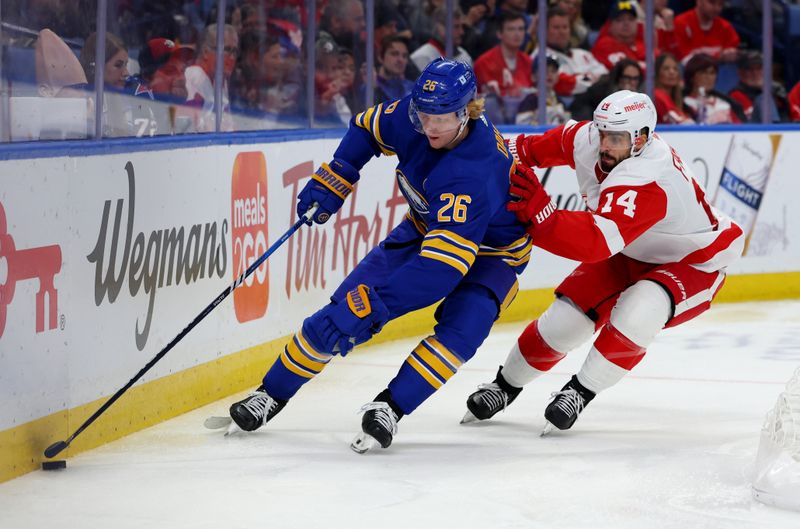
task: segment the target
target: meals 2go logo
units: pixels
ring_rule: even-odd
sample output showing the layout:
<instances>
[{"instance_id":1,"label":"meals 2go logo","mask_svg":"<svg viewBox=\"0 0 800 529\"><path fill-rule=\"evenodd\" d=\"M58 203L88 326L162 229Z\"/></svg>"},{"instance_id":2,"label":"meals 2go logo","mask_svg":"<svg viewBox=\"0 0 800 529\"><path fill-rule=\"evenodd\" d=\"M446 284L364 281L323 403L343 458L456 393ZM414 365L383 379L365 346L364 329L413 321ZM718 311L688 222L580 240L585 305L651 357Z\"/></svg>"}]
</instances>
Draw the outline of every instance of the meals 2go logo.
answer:
<instances>
[{"instance_id":1,"label":"meals 2go logo","mask_svg":"<svg viewBox=\"0 0 800 529\"><path fill-rule=\"evenodd\" d=\"M268 203L266 161L262 152L242 152L237 155L233 166L231 187L232 227L233 279L238 278L257 259L268 249ZM269 295L269 284L268 263L264 262L233 293L235 312L238 322L244 322L260 318L266 313Z\"/></svg>"}]
</instances>

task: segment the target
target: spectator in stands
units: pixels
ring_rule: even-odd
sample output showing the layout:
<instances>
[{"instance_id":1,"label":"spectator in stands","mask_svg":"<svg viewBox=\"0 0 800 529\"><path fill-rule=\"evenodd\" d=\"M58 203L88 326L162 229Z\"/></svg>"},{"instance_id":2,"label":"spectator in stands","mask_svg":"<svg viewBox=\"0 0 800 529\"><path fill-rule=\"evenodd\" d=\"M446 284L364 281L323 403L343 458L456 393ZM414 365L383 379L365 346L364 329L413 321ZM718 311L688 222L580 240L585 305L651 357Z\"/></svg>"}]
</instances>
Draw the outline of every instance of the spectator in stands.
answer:
<instances>
[{"instance_id":1,"label":"spectator in stands","mask_svg":"<svg viewBox=\"0 0 800 529\"><path fill-rule=\"evenodd\" d=\"M718 62L709 55L700 53L693 55L686 65L684 71L685 94L684 101L685 107L689 115L699 124L709 124L740 123L746 120L740 106L714 89L716 83L718 68Z\"/></svg>"},{"instance_id":2,"label":"spectator in stands","mask_svg":"<svg viewBox=\"0 0 800 529\"><path fill-rule=\"evenodd\" d=\"M680 65L675 56L669 53L663 53L655 60L655 80L654 101L658 118L658 123L671 124L694 124L693 119L684 111L683 96L683 81L681 76Z\"/></svg>"},{"instance_id":3,"label":"spectator in stands","mask_svg":"<svg viewBox=\"0 0 800 529\"><path fill-rule=\"evenodd\" d=\"M547 14L547 54L556 58L560 66L558 80L555 86L555 92L561 96L573 96L584 92L602 76L608 73L608 69L603 65L588 51L581 48L570 47L570 22L567 12L559 7L552 7ZM535 58L538 54L538 48L531 55Z\"/></svg>"},{"instance_id":4,"label":"spectator in stands","mask_svg":"<svg viewBox=\"0 0 800 529\"><path fill-rule=\"evenodd\" d=\"M729 92L729 96L741 106L748 122L762 123L761 103L763 86L763 59L760 52L753 50L746 50L741 52L737 61L737 71L739 82L737 86ZM788 117L788 104L785 89L780 85L775 83L772 90L772 115L770 121L775 122L787 121Z\"/></svg>"},{"instance_id":5,"label":"spectator in stands","mask_svg":"<svg viewBox=\"0 0 800 529\"><path fill-rule=\"evenodd\" d=\"M519 49L525 37L525 20L523 15L507 12L501 14L499 28L497 33L500 43L482 55L476 60L474 69L480 93L492 94L502 97L512 96L517 97L523 96L533 85L531 78L532 58Z\"/></svg>"},{"instance_id":6,"label":"spectator in stands","mask_svg":"<svg viewBox=\"0 0 800 529\"><path fill-rule=\"evenodd\" d=\"M364 8L360 0L329 0L323 10L320 22L320 29L316 43L317 49L321 49L328 53L337 53L340 48L354 52L362 32L366 27Z\"/></svg>"},{"instance_id":7,"label":"spectator in stands","mask_svg":"<svg viewBox=\"0 0 800 529\"><path fill-rule=\"evenodd\" d=\"M604 98L610 94L619 90L640 91L643 75L642 67L634 59L623 58L616 63L608 75L603 77L585 92L576 96L570 108L573 118L577 120L591 120L595 109Z\"/></svg>"},{"instance_id":8,"label":"spectator in stands","mask_svg":"<svg viewBox=\"0 0 800 529\"><path fill-rule=\"evenodd\" d=\"M412 0L403 3L401 11L413 32L410 44L411 49L415 50L422 46L431 39L438 39L436 28L435 13L446 10L446 4L445 0Z\"/></svg>"},{"instance_id":9,"label":"spectator in stands","mask_svg":"<svg viewBox=\"0 0 800 529\"><path fill-rule=\"evenodd\" d=\"M554 7L562 10L568 14L570 29L569 48L582 48L588 50L589 46L588 38L589 32L589 28L582 18L582 0L551 0L550 4Z\"/></svg>"},{"instance_id":10,"label":"spectator in stands","mask_svg":"<svg viewBox=\"0 0 800 529\"><path fill-rule=\"evenodd\" d=\"M240 51L236 67L230 81L231 103L232 107L247 111L256 111L261 109L262 95L262 89L266 89L268 84L275 84L282 76L282 66L280 46L276 37L269 37L263 31L249 30L240 35Z\"/></svg>"},{"instance_id":11,"label":"spectator in stands","mask_svg":"<svg viewBox=\"0 0 800 529\"><path fill-rule=\"evenodd\" d=\"M432 18L434 22L434 36L428 42L412 52L410 58L418 70L421 71L433 60L446 55L445 43L447 15L445 9L434 11ZM463 34L462 14L459 8L455 8L453 15L453 27L452 31L453 39L454 55L453 59L472 65L472 58L461 45L461 38Z\"/></svg>"},{"instance_id":12,"label":"spectator in stands","mask_svg":"<svg viewBox=\"0 0 800 529\"><path fill-rule=\"evenodd\" d=\"M340 64L338 72L340 81L340 92L345 99L348 107L354 114L362 111L366 108L365 104L364 97L357 97L357 93L356 80L356 70L355 59L353 53L345 49L339 49L339 58Z\"/></svg>"},{"instance_id":13,"label":"spectator in stands","mask_svg":"<svg viewBox=\"0 0 800 529\"><path fill-rule=\"evenodd\" d=\"M103 67L103 81L105 93L103 104L103 135L112 137L129 136L151 136L157 133L158 124L153 113L153 93L139 77L130 76L127 65L129 57L127 48L120 38L112 33L106 32L104 44L105 60ZM80 60L85 72L91 90L94 86L96 67L97 35L93 32L87 38L81 51Z\"/></svg>"},{"instance_id":14,"label":"spectator in stands","mask_svg":"<svg viewBox=\"0 0 800 529\"><path fill-rule=\"evenodd\" d=\"M399 35L407 39L411 39L413 34L407 22L395 4L394 0L376 0L375 5L375 21L374 38L375 50L377 51L383 38L389 35Z\"/></svg>"},{"instance_id":15,"label":"spectator in stands","mask_svg":"<svg viewBox=\"0 0 800 529\"><path fill-rule=\"evenodd\" d=\"M215 112L215 95L214 84L216 69L216 59L217 47L216 38L217 24L212 24L206 28L198 48L196 63L185 70L185 74L187 93L187 102L198 110L193 117L195 129L199 132L207 132L214 131L216 123ZM229 105L229 92L228 83L235 67L239 51L239 38L233 26L226 24L224 28L222 107L224 111ZM228 113L224 112L223 117L222 130L233 130L233 124Z\"/></svg>"},{"instance_id":16,"label":"spectator in stands","mask_svg":"<svg viewBox=\"0 0 800 529\"><path fill-rule=\"evenodd\" d=\"M169 54L167 61L155 71L150 82L150 86L156 99L166 99L184 102L188 94L186 87L186 83L185 72L186 68L194 62L194 50L189 47L176 45Z\"/></svg>"},{"instance_id":17,"label":"spectator in stands","mask_svg":"<svg viewBox=\"0 0 800 529\"><path fill-rule=\"evenodd\" d=\"M571 116L555 92L554 88L559 77L559 63L555 56L548 55L546 61L547 67L546 88L547 92L546 103L546 120L544 124L555 125L566 123ZM537 92L529 93L518 106L515 123L519 125L539 125L538 118L538 87ZM537 75L538 56L533 60L532 71L532 79L535 86Z\"/></svg>"},{"instance_id":18,"label":"spectator in stands","mask_svg":"<svg viewBox=\"0 0 800 529\"><path fill-rule=\"evenodd\" d=\"M316 123L323 126L346 126L353 114L343 94L343 82L344 76L342 71L343 65L339 49L330 50L326 42L316 48L315 79L315 102L314 115Z\"/></svg>"},{"instance_id":19,"label":"spectator in stands","mask_svg":"<svg viewBox=\"0 0 800 529\"><path fill-rule=\"evenodd\" d=\"M460 0L460 5L461 9L464 14L462 21L463 25L462 45L471 56L476 57L480 55L479 49L481 36L485 28L489 15L489 8L487 4L487 0Z\"/></svg>"},{"instance_id":20,"label":"spectator in stands","mask_svg":"<svg viewBox=\"0 0 800 529\"><path fill-rule=\"evenodd\" d=\"M533 43L530 37L529 31L535 31L533 16L528 11L528 0L498 0L497 5L497 10L490 14L480 38L478 49L479 53L483 54L498 45L500 40L499 33L503 24L504 16L509 15L514 15L521 16L524 21L524 28L523 39L520 45L520 50L529 53L533 47Z\"/></svg>"},{"instance_id":21,"label":"spectator in stands","mask_svg":"<svg viewBox=\"0 0 800 529\"><path fill-rule=\"evenodd\" d=\"M639 62L640 66L644 69L645 61L645 46L639 35L637 13L634 3L628 0L618 0L612 3L608 21L607 33L600 36L592 49L593 55L605 66L610 69L621 59L628 58Z\"/></svg>"},{"instance_id":22,"label":"spectator in stands","mask_svg":"<svg viewBox=\"0 0 800 529\"><path fill-rule=\"evenodd\" d=\"M800 81L793 88L788 95L789 113L789 117L790 121L796 122L800 122Z\"/></svg>"},{"instance_id":23,"label":"spectator in stands","mask_svg":"<svg viewBox=\"0 0 800 529\"><path fill-rule=\"evenodd\" d=\"M677 43L678 58L685 64L693 55L701 53L708 55L721 62L734 62L737 57L737 50L740 40L738 34L731 24L720 16L723 5L723 0L697 0L695 8L680 14L675 19L675 35Z\"/></svg>"},{"instance_id":24,"label":"spectator in stands","mask_svg":"<svg viewBox=\"0 0 800 529\"><path fill-rule=\"evenodd\" d=\"M103 70L104 87L109 88L116 88L122 90L125 86L126 80L130 75L128 69L128 52L126 47L119 37L107 31L105 42L105 62ZM96 65L95 60L97 45L97 33L90 33L81 51L80 60L81 64L84 69L89 85L94 86Z\"/></svg>"},{"instance_id":25,"label":"spectator in stands","mask_svg":"<svg viewBox=\"0 0 800 529\"><path fill-rule=\"evenodd\" d=\"M405 72L409 59L408 40L398 35L389 35L382 40L378 57L379 67L377 71L375 90L375 103L400 99L411 92L415 82L405 77Z\"/></svg>"}]
</instances>

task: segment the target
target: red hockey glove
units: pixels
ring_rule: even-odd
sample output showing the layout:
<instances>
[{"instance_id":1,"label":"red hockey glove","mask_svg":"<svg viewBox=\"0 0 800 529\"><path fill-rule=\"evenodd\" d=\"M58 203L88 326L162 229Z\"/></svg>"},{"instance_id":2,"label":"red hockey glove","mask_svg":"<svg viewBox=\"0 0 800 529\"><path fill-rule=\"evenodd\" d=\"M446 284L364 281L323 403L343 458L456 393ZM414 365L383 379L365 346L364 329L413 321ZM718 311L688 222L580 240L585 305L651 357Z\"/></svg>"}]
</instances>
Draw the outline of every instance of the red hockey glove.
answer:
<instances>
[{"instance_id":1,"label":"red hockey glove","mask_svg":"<svg viewBox=\"0 0 800 529\"><path fill-rule=\"evenodd\" d=\"M520 222L531 225L531 229L538 230L545 229L554 219L553 213L556 211L557 207L548 194L531 168L518 163L514 173L511 177L510 194L519 197L518 200L510 201L507 205L508 210L514 212Z\"/></svg>"},{"instance_id":2,"label":"red hockey glove","mask_svg":"<svg viewBox=\"0 0 800 529\"><path fill-rule=\"evenodd\" d=\"M506 140L510 152L515 160L529 167L536 166L537 164L535 159L530 154L526 148L526 138L524 134L520 134L513 140Z\"/></svg>"}]
</instances>

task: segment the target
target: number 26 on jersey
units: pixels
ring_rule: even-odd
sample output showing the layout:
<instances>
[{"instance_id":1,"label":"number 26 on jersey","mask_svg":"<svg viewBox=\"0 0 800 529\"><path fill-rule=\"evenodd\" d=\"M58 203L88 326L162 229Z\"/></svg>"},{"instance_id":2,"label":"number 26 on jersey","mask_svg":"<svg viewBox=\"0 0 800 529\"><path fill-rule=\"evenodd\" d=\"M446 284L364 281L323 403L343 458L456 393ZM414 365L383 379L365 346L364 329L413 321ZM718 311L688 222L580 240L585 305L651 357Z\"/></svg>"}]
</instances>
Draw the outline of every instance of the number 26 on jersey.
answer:
<instances>
[{"instance_id":1,"label":"number 26 on jersey","mask_svg":"<svg viewBox=\"0 0 800 529\"><path fill-rule=\"evenodd\" d=\"M462 223L467 220L467 206L471 203L472 199L469 195L455 195L451 193L442 193L439 198L446 203L438 210L437 218L438 222L452 222Z\"/></svg>"}]
</instances>

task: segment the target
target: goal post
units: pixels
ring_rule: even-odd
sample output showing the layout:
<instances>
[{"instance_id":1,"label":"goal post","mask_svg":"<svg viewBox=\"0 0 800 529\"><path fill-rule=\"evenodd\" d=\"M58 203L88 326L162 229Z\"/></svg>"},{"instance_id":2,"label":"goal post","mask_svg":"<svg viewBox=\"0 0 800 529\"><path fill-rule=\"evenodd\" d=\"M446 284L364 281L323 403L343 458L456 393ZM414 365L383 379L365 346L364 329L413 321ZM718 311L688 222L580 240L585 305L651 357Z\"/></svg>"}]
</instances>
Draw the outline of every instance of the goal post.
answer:
<instances>
[{"instance_id":1,"label":"goal post","mask_svg":"<svg viewBox=\"0 0 800 529\"><path fill-rule=\"evenodd\" d=\"M781 508L800 511L800 368L797 368L773 408L768 413L763 427L755 465L752 488L754 498L760 502Z\"/></svg>"}]
</instances>

